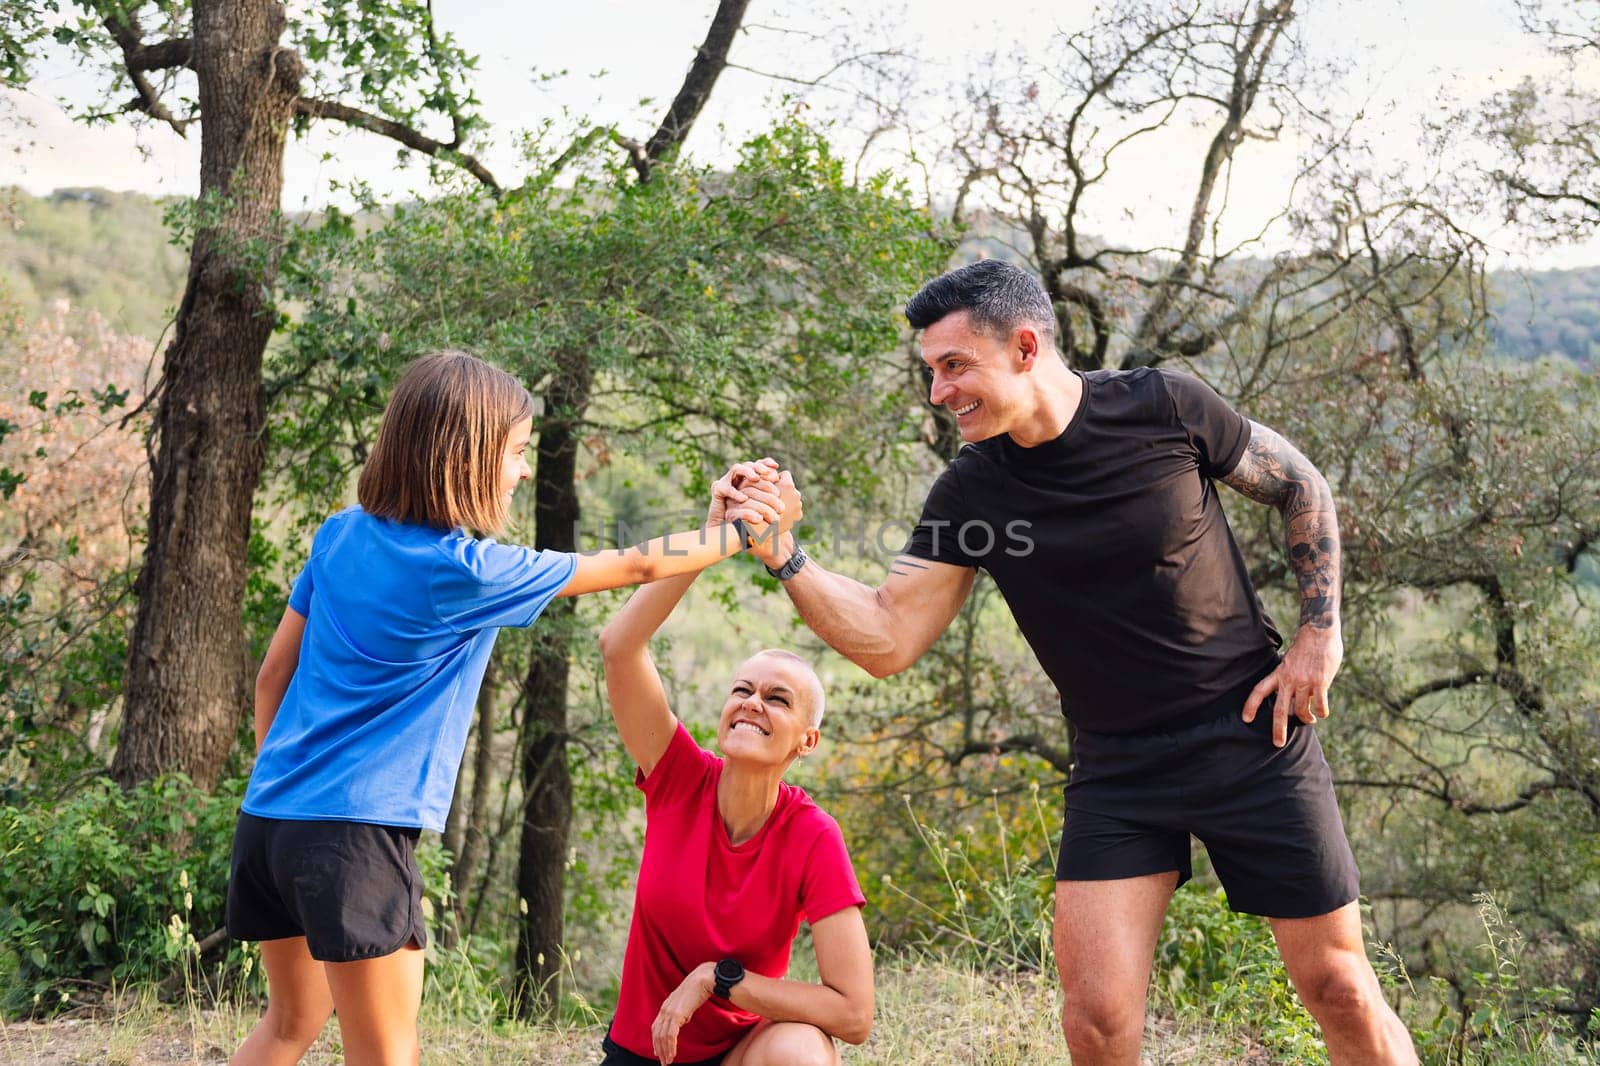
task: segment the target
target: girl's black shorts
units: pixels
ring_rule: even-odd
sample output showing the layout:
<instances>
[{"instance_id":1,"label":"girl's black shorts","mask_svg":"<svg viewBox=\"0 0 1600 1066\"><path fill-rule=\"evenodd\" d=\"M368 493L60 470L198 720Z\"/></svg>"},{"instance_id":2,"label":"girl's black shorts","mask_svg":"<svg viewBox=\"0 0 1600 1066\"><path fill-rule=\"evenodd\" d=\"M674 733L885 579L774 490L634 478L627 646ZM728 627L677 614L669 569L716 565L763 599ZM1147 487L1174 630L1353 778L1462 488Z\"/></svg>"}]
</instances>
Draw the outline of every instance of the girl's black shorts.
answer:
<instances>
[{"instance_id":1,"label":"girl's black shorts","mask_svg":"<svg viewBox=\"0 0 1600 1066\"><path fill-rule=\"evenodd\" d=\"M1279 749L1271 743L1273 698L1265 700L1252 724L1241 721L1247 687L1209 719L1170 730L1123 734L1077 732L1074 747L1076 762L1065 791L1065 817L1057 871L1057 881L1111 880L1177 870L1180 885L1191 877L1191 835L1203 842L1233 910L1274 918L1308 918L1330 913L1359 897L1359 876L1335 799L1330 772L1314 730L1290 717L1287 744Z\"/></svg>"},{"instance_id":2,"label":"girl's black shorts","mask_svg":"<svg viewBox=\"0 0 1600 1066\"><path fill-rule=\"evenodd\" d=\"M422 878L416 862L417 829L338 821L301 821L264 818L241 812L234 839L226 908L227 933L238 940L259 941L305 936L311 957L324 962L348 962L385 956L413 942L420 948L427 944L422 905Z\"/></svg>"}]
</instances>

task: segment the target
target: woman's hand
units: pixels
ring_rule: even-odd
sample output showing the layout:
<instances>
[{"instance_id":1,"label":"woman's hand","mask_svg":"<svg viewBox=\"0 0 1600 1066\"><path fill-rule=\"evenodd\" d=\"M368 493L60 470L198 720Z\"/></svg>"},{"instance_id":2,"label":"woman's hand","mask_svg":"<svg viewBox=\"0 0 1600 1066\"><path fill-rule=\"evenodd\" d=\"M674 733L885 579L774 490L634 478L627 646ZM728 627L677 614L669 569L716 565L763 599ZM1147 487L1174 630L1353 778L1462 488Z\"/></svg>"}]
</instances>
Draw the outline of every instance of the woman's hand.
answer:
<instances>
[{"instance_id":1,"label":"woman's hand","mask_svg":"<svg viewBox=\"0 0 1600 1066\"><path fill-rule=\"evenodd\" d=\"M734 464L723 476L713 483L711 501L708 510L706 524L711 527L723 524L735 517L743 517L732 512L735 505L745 503L749 498L747 490L764 485L776 485L779 468L775 459L768 457L759 460Z\"/></svg>"},{"instance_id":2,"label":"woman's hand","mask_svg":"<svg viewBox=\"0 0 1600 1066\"><path fill-rule=\"evenodd\" d=\"M652 1044L654 1056L665 1066L670 1066L676 1057L678 1032L714 992L714 963L706 961L690 972L668 998L664 1001L652 1026Z\"/></svg>"}]
</instances>

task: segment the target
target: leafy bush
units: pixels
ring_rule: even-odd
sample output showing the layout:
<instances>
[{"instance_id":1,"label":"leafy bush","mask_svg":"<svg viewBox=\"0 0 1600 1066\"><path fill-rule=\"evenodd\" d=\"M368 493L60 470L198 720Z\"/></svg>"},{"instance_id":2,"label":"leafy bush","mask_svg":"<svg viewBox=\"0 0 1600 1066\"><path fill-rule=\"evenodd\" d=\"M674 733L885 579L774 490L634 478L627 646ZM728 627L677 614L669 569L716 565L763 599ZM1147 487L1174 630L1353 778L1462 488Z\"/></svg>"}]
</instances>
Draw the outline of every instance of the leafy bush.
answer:
<instances>
[{"instance_id":1,"label":"leafy bush","mask_svg":"<svg viewBox=\"0 0 1600 1066\"><path fill-rule=\"evenodd\" d=\"M1051 940L1053 886L1053 868L1018 854L1019 846L1048 860L1055 846L1035 793L1033 797L1040 847L1027 848L1027 842L1013 839L997 797L990 797L992 818L948 832L918 818L906 798L907 811L936 877L926 876L909 886L897 883L891 875L883 874L878 881L890 898L885 902L906 914L915 930L906 938L909 943L971 963L984 970L1047 971L1053 968Z\"/></svg>"},{"instance_id":2,"label":"leafy bush","mask_svg":"<svg viewBox=\"0 0 1600 1066\"><path fill-rule=\"evenodd\" d=\"M1173 895L1157 947L1152 978L1152 1001L1175 1015L1206 1018L1209 1026L1224 1031L1249 1030L1264 1044L1296 1064L1327 1062L1318 1027L1291 987L1266 919L1229 910L1223 890L1190 883Z\"/></svg>"},{"instance_id":3,"label":"leafy bush","mask_svg":"<svg viewBox=\"0 0 1600 1066\"><path fill-rule=\"evenodd\" d=\"M45 803L0 807L0 1010L8 1014L53 1012L71 1003L74 991L117 983L162 983L181 977L191 987L201 943L222 927L231 840L244 782L228 781L208 795L180 776L169 776L123 791L108 779L98 779L53 811ZM229 948L220 971L248 977L254 968L252 952L237 944Z\"/></svg>"},{"instance_id":4,"label":"leafy bush","mask_svg":"<svg viewBox=\"0 0 1600 1066\"><path fill-rule=\"evenodd\" d=\"M1461 987L1453 989L1442 978L1432 977L1416 1000L1418 1018L1410 1019L1423 1061L1448 1066L1552 1066L1595 1062L1599 1049L1592 1040L1578 1039L1560 1011L1571 997L1567 989L1543 987L1530 980L1525 965L1529 946L1522 933L1511 924L1501 904L1490 894L1480 894L1474 898L1484 937L1473 966ZM1409 977L1401 964L1395 977L1409 986ZM1600 1018L1590 1021L1592 1033Z\"/></svg>"}]
</instances>

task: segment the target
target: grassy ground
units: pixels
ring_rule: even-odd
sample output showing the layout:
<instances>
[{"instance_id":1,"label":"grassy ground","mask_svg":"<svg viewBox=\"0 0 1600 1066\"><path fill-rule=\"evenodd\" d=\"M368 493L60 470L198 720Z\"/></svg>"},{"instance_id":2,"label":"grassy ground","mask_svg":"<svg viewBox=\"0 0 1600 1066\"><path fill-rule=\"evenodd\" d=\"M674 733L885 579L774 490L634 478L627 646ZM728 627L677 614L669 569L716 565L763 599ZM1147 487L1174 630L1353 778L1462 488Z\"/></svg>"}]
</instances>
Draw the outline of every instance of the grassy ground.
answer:
<instances>
[{"instance_id":1,"label":"grassy ground","mask_svg":"<svg viewBox=\"0 0 1600 1066\"><path fill-rule=\"evenodd\" d=\"M1067 1061L1056 1021L1057 999L1053 980L1029 977L998 980L948 966L926 964L880 968L878 1023L870 1040L860 1048L844 1048L849 1066L907 1066L924 1063L972 1063L1001 1066ZM0 1026L0 1062L22 1066L193 1066L221 1063L258 1018L253 1008L161 1006L146 997L129 996L91 1016ZM598 1062L599 1029L501 1025L487 1030L432 1016L425 1005L423 1025L424 1062L469 1066L567 1066ZM1245 1040L1156 1020L1147 1031L1146 1062L1163 1066L1236 1063L1265 1064L1273 1061ZM305 1061L311 1066L341 1064L336 1025L330 1025Z\"/></svg>"}]
</instances>

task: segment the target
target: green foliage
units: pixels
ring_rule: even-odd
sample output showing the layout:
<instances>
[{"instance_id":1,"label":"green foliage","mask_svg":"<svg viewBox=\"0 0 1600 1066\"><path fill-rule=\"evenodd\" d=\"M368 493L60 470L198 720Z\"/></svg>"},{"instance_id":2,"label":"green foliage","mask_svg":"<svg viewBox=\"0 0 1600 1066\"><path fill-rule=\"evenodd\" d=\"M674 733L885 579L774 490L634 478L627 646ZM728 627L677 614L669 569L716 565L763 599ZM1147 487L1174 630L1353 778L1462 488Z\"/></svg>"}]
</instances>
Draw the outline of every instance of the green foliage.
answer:
<instances>
[{"instance_id":1,"label":"green foliage","mask_svg":"<svg viewBox=\"0 0 1600 1066\"><path fill-rule=\"evenodd\" d=\"M283 256L284 299L306 308L271 376L295 397L273 429L277 455L303 498L329 500L361 457L384 392L400 366L430 348L464 345L517 374L539 396L558 375L592 381L592 400L605 416L583 425L601 441L662 445L679 467L695 472L788 439L817 457L817 474L835 483L865 483L888 443L880 429L886 417L904 418L904 398L860 395L877 357L894 346L900 326L891 310L944 256L943 246L926 239L931 222L884 176L855 187L816 131L791 123L750 141L730 174L666 168L645 185L629 185L627 165L594 147L568 165L572 184L531 183L494 201L474 190L394 211L388 223L355 240L341 215L299 236ZM535 425L569 418L587 413L545 410Z\"/></svg>"},{"instance_id":2,"label":"green foliage","mask_svg":"<svg viewBox=\"0 0 1600 1066\"><path fill-rule=\"evenodd\" d=\"M189 973L197 954L197 941L222 925L230 845L244 782L234 779L208 795L179 777L165 777L124 792L108 779L97 779L56 806L39 798L25 805L0 807L0 998L0 1009L8 1013L49 1013L71 1004L72 991L86 984L159 982L177 972ZM236 946L229 949L222 971L248 975L250 953Z\"/></svg>"},{"instance_id":3,"label":"green foliage","mask_svg":"<svg viewBox=\"0 0 1600 1066\"><path fill-rule=\"evenodd\" d=\"M1571 996L1566 989L1543 987L1532 982L1525 966L1531 947L1511 922L1502 906L1490 895L1480 894L1475 899L1481 941L1464 980L1454 987L1439 977L1429 978L1422 990L1412 988L1404 965L1395 957L1396 973L1389 983L1418 995L1404 1005L1423 1062L1451 1066L1551 1066L1594 1062L1600 1048L1594 1044L1592 1022L1589 1039L1574 1039L1571 1028L1560 1021L1556 1009Z\"/></svg>"},{"instance_id":4,"label":"green foliage","mask_svg":"<svg viewBox=\"0 0 1600 1066\"><path fill-rule=\"evenodd\" d=\"M989 817L966 822L953 831L941 830L918 818L907 796L904 810L914 826L930 876L909 884L897 882L886 872L874 879L886 905L902 913L908 926L901 943L920 950L954 955L983 969L1037 972L1052 969L1051 920L1055 845L1035 792L1032 796L1035 818L1027 830L1039 834L1030 842L1013 840L997 796L991 798ZM1039 861L1029 861L1018 848L1039 855Z\"/></svg>"},{"instance_id":5,"label":"green foliage","mask_svg":"<svg viewBox=\"0 0 1600 1066\"><path fill-rule=\"evenodd\" d=\"M1508 272L1495 277L1496 312L1493 329L1496 352L1509 358L1528 361L1551 356L1569 359L1588 369L1600 365L1600 270L1583 268L1522 273Z\"/></svg>"},{"instance_id":6,"label":"green foliage","mask_svg":"<svg viewBox=\"0 0 1600 1066\"><path fill-rule=\"evenodd\" d=\"M1174 894L1158 943L1152 975L1152 1002L1181 1018L1204 1018L1208 1027L1224 1031L1245 1031L1289 1062L1310 1064L1328 1061L1317 1026L1290 985L1266 919L1229 910L1224 892L1192 882Z\"/></svg>"},{"instance_id":7,"label":"green foliage","mask_svg":"<svg viewBox=\"0 0 1600 1066\"><path fill-rule=\"evenodd\" d=\"M439 33L434 25L431 5L409 0L339 0L296 11L290 22L290 38L311 67L316 96L353 97L369 101L388 119L419 128L430 114L442 114L453 119L455 147L484 125L476 113L478 102L465 76L477 66L477 59L463 51L450 33ZM314 18L303 17L302 12L314 13Z\"/></svg>"}]
</instances>

